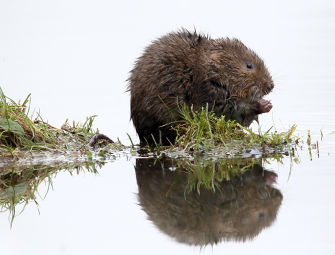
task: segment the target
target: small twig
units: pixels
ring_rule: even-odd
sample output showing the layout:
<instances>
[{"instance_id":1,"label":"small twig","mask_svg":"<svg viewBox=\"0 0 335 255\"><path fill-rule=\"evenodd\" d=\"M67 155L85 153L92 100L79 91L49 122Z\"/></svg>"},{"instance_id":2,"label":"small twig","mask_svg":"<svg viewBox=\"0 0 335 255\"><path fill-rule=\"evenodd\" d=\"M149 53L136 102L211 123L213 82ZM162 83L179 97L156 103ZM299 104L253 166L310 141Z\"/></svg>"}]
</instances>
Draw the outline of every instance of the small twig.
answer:
<instances>
[{"instance_id":1,"label":"small twig","mask_svg":"<svg viewBox=\"0 0 335 255\"><path fill-rule=\"evenodd\" d=\"M38 124L43 123L41 124L47 125L51 128L55 129L59 129L43 121L37 120L36 121L35 119L34 124Z\"/></svg>"},{"instance_id":2,"label":"small twig","mask_svg":"<svg viewBox=\"0 0 335 255\"><path fill-rule=\"evenodd\" d=\"M62 125L61 129L71 134L75 134L76 132L72 130L70 129L72 128L65 125Z\"/></svg>"}]
</instances>

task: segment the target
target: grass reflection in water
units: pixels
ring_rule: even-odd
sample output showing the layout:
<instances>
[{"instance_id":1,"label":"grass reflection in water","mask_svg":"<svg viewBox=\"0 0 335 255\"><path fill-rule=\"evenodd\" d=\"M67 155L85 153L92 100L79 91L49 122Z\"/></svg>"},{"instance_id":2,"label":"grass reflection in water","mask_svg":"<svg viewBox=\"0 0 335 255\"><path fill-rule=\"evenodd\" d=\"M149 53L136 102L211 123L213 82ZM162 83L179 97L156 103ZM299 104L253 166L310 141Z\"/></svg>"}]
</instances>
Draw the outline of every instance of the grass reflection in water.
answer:
<instances>
[{"instance_id":1,"label":"grass reflection in water","mask_svg":"<svg viewBox=\"0 0 335 255\"><path fill-rule=\"evenodd\" d=\"M40 195L38 192L38 186L44 182L48 187L47 192L42 199L44 199L52 185L52 181L60 171L67 171L72 175L74 171L78 174L81 172L86 171L92 173L98 174L97 167L101 167L104 163L96 161L97 162L87 161L89 162L71 163L61 163L63 164L52 163L48 165L17 166L8 168L4 167L0 168L0 200L1 212L9 212L10 226L12 226L15 216L16 216L23 212L26 206L30 202L34 202L37 206L39 205L36 199Z\"/></svg>"}]
</instances>

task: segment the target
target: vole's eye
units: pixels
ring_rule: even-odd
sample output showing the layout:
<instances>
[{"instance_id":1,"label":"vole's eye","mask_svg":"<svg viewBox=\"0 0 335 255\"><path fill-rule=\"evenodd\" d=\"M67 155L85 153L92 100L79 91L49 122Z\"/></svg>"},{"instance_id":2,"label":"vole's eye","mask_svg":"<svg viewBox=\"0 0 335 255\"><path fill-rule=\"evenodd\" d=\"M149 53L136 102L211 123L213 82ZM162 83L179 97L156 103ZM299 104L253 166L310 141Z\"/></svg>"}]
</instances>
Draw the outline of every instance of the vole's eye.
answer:
<instances>
[{"instance_id":1,"label":"vole's eye","mask_svg":"<svg viewBox=\"0 0 335 255\"><path fill-rule=\"evenodd\" d=\"M253 65L254 64L248 63L247 62L246 67L249 69L253 69L254 68Z\"/></svg>"}]
</instances>

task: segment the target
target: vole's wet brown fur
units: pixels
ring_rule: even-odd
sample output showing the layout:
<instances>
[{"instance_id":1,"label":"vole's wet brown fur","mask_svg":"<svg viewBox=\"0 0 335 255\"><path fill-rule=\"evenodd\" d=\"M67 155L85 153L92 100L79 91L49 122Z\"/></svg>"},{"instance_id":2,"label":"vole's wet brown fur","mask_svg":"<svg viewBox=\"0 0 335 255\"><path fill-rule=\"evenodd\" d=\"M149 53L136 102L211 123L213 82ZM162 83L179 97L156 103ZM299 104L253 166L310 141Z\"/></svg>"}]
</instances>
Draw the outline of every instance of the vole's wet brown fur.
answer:
<instances>
[{"instance_id":1,"label":"vole's wet brown fur","mask_svg":"<svg viewBox=\"0 0 335 255\"><path fill-rule=\"evenodd\" d=\"M169 115L167 107L177 110L185 104L189 106L193 105L194 110L208 105L209 109L213 109L217 116L225 115L227 119L233 119L244 126L249 126L253 120L258 120L258 114L270 111L272 107L271 102L261 98L274 88L272 78L262 60L251 50L238 40L226 38L214 40L206 36L188 32L187 30L183 29L175 33L171 33L158 39L146 48L142 56L137 60L129 78L129 90L131 94L131 118L141 141L153 143L152 134L158 143L160 137L159 130L161 131L162 142L168 144L167 138L173 143L176 134L171 129L169 124L175 120Z\"/></svg>"}]
</instances>

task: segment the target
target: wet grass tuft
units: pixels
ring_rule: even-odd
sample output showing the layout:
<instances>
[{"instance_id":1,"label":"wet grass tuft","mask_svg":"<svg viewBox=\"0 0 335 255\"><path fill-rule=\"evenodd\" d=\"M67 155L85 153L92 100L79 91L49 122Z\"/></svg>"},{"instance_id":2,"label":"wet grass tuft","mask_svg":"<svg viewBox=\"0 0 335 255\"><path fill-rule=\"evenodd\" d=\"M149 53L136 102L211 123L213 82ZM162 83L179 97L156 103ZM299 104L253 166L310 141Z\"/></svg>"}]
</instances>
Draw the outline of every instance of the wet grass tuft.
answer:
<instances>
[{"instance_id":1,"label":"wet grass tuft","mask_svg":"<svg viewBox=\"0 0 335 255\"><path fill-rule=\"evenodd\" d=\"M179 113L183 121L174 122L172 128L176 131L177 135L174 145L170 146L175 150L194 153L194 154L212 151L222 150L228 153L233 152L242 154L251 148L256 148L264 153L281 153L288 149L289 149L289 144L298 144L300 139L300 138L294 135L297 126L293 125L289 130L281 132L275 131L271 133L272 127L263 133L260 129L256 134L251 128L244 127L232 120L226 120L224 116L216 117L214 112L209 110L208 107L195 111L191 108L184 106Z\"/></svg>"},{"instance_id":2,"label":"wet grass tuft","mask_svg":"<svg viewBox=\"0 0 335 255\"><path fill-rule=\"evenodd\" d=\"M9 152L12 156L16 149L38 149L42 147L47 143L51 144L55 144L55 140L53 135L49 131L46 127L46 123L42 122L37 125L27 116L26 111L29 112L30 108L30 93L28 96L23 102L22 104L14 102L13 100L5 96L1 88L0 89L0 151L3 153Z\"/></svg>"}]
</instances>

